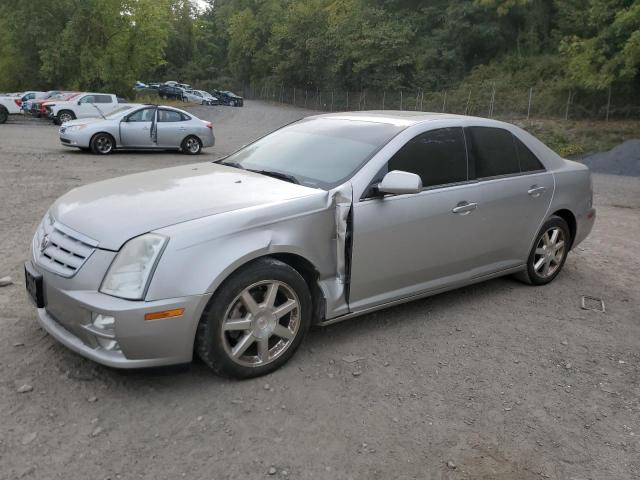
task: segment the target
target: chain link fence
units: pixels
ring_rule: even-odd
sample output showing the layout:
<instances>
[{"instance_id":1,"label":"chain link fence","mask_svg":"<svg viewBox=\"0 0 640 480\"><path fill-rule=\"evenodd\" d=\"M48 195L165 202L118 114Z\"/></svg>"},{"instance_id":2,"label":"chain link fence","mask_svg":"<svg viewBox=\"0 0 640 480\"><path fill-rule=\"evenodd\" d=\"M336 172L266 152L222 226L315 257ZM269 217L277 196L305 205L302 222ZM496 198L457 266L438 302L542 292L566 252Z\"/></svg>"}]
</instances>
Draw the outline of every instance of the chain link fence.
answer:
<instances>
[{"instance_id":1,"label":"chain link fence","mask_svg":"<svg viewBox=\"0 0 640 480\"><path fill-rule=\"evenodd\" d=\"M349 91L333 89L305 88L292 87L272 81L264 81L244 89L244 97L282 103L317 111L404 110L453 113L492 118L521 119L547 118L608 120L613 119L640 118L640 104L635 104L628 99L638 100L638 96L627 86L609 88L605 91L589 92L555 88L532 87L509 88L492 83L475 86L461 86L436 92L421 89L373 90Z\"/></svg>"}]
</instances>

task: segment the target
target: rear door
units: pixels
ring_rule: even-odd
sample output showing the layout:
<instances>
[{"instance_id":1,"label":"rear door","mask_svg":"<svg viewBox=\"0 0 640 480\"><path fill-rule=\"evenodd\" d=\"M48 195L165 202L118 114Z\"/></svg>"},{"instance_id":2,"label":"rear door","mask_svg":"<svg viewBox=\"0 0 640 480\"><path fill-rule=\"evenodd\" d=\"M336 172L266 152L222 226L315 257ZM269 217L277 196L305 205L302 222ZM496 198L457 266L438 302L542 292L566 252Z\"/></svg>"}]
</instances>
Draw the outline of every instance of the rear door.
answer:
<instances>
[{"instance_id":1,"label":"rear door","mask_svg":"<svg viewBox=\"0 0 640 480\"><path fill-rule=\"evenodd\" d=\"M156 107L149 107L138 110L124 118L120 123L120 136L121 138L120 145L124 147L139 148L152 148L156 146L152 137L152 125L154 118Z\"/></svg>"},{"instance_id":2,"label":"rear door","mask_svg":"<svg viewBox=\"0 0 640 480\"><path fill-rule=\"evenodd\" d=\"M523 142L506 129L491 127L472 126L465 129L465 134L470 160L471 175L478 181L482 202L483 230L478 234L491 238L490 248L485 252L489 270L496 271L520 265L526 261L533 239L546 215L554 191L554 182L552 174L546 171L541 163Z\"/></svg>"},{"instance_id":3,"label":"rear door","mask_svg":"<svg viewBox=\"0 0 640 480\"><path fill-rule=\"evenodd\" d=\"M162 108L158 108L157 133L157 142L159 147L168 148L178 148L184 139L189 133L187 129L187 122L191 118L179 111Z\"/></svg>"}]
</instances>

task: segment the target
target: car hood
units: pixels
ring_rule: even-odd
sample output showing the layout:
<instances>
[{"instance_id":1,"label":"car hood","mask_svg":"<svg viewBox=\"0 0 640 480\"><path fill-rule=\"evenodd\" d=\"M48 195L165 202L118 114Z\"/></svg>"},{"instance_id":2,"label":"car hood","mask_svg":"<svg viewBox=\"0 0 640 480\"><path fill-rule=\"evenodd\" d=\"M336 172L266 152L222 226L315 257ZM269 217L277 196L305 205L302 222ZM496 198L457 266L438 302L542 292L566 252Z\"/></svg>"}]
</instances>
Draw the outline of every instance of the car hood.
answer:
<instances>
[{"instance_id":1,"label":"car hood","mask_svg":"<svg viewBox=\"0 0 640 480\"><path fill-rule=\"evenodd\" d=\"M294 184L263 175L214 163L202 163L135 174L104 181L77 188L60 197L49 210L55 220L76 231L97 241L102 249L117 250L129 239L147 232L179 223L225 212L262 205L282 202L319 193L317 189Z\"/></svg>"},{"instance_id":2,"label":"car hood","mask_svg":"<svg viewBox=\"0 0 640 480\"><path fill-rule=\"evenodd\" d=\"M78 125L88 125L96 123L98 123L106 121L105 119L104 119L96 117L92 118L88 118L72 120L64 123L64 127L68 127Z\"/></svg>"}]
</instances>

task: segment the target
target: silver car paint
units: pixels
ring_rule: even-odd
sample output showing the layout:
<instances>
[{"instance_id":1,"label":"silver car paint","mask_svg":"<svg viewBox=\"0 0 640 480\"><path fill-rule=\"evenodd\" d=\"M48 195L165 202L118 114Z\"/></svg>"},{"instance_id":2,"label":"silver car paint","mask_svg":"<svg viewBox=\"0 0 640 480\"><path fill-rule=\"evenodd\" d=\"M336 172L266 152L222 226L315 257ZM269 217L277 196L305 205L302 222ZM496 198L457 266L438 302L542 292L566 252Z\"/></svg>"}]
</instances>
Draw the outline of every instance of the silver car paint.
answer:
<instances>
[{"instance_id":1,"label":"silver car paint","mask_svg":"<svg viewBox=\"0 0 640 480\"><path fill-rule=\"evenodd\" d=\"M590 175L587 167L562 159L536 139L515 126L486 119L410 112L362 112L326 115L335 118L390 122L406 127L343 185L328 191L295 185L257 174L214 164L201 164L127 176L75 189L54 203L50 213L58 221L101 242L97 251L74 278L64 279L43 270L33 257L36 268L44 273L48 298L59 298L58 304L39 311L40 324L67 346L99 362L123 368L175 363L191 359L195 330L207 301L228 275L246 262L264 255L286 255L303 259L316 270L318 288L324 298L324 316L316 320L327 324L390 305L523 269L537 229L551 214L564 208L572 212L578 222L574 247L587 236L593 224ZM497 126L509 130L533 150L546 168L546 172L476 181L412 194L373 199L362 198L375 175L393 154L415 135L434 128L473 125ZM112 258L126 240L151 230L167 235L170 239L157 266L144 302L126 301L96 292ZM69 318L88 318L87 311L114 315L122 352L107 354L95 349L88 340L78 346L72 330L55 330ZM181 306L187 310L182 317L149 322L141 320L145 312L157 311L161 305ZM347 277L347 228L350 212L354 219L351 276ZM450 210L462 201L476 202L478 208L465 215L452 214ZM526 194L531 185L545 186L545 193L535 198ZM137 216L126 215L135 204Z\"/></svg>"},{"instance_id":2,"label":"silver car paint","mask_svg":"<svg viewBox=\"0 0 640 480\"><path fill-rule=\"evenodd\" d=\"M191 117L189 121L173 122L157 122L158 128L158 142L154 143L151 137L152 122L122 122L123 118L143 108L148 108L148 105L132 104L120 104L119 106L131 105L132 108L113 118L104 119L100 118L82 119L66 122L59 128L61 145L68 147L89 148L93 136L98 133L109 133L116 140L116 148L126 148L175 149L180 148L183 140L190 135L195 135L201 140L203 148L214 146L215 140L213 129L207 127L206 122L199 119L192 114L172 107L160 107L170 110L178 111ZM85 125L82 130L69 130L70 126Z\"/></svg>"}]
</instances>

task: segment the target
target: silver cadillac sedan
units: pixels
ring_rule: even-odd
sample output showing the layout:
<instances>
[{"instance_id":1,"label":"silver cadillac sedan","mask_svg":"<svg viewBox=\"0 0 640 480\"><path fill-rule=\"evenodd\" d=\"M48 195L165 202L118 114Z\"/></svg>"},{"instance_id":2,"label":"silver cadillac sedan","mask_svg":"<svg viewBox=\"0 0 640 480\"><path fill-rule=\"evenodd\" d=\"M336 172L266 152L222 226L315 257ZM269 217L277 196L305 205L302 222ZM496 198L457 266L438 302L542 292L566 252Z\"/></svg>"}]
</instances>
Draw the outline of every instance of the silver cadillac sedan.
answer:
<instances>
[{"instance_id":1,"label":"silver cadillac sedan","mask_svg":"<svg viewBox=\"0 0 640 480\"><path fill-rule=\"evenodd\" d=\"M215 143L212 123L198 119L192 114L176 108L166 106L123 104L116 110L99 118L85 118L66 122L59 128L59 135L62 146L72 147L102 155L111 154L115 149L179 150L186 154L197 155L205 147L212 147Z\"/></svg>"},{"instance_id":2,"label":"silver cadillac sedan","mask_svg":"<svg viewBox=\"0 0 640 480\"><path fill-rule=\"evenodd\" d=\"M586 238L595 222L590 173L585 166L562 158L525 131L513 125L485 119L443 114L386 111L330 114L305 118L270 134L217 162L175 167L117 178L74 189L54 202L33 237L32 256L25 266L27 291L37 307L39 322L57 340L81 355L108 366L126 368L147 367L190 362L195 354L217 373L241 379L271 372L290 359L311 324L327 325L393 305L511 273L533 286L548 284L559 274L570 250Z\"/></svg>"}]
</instances>

